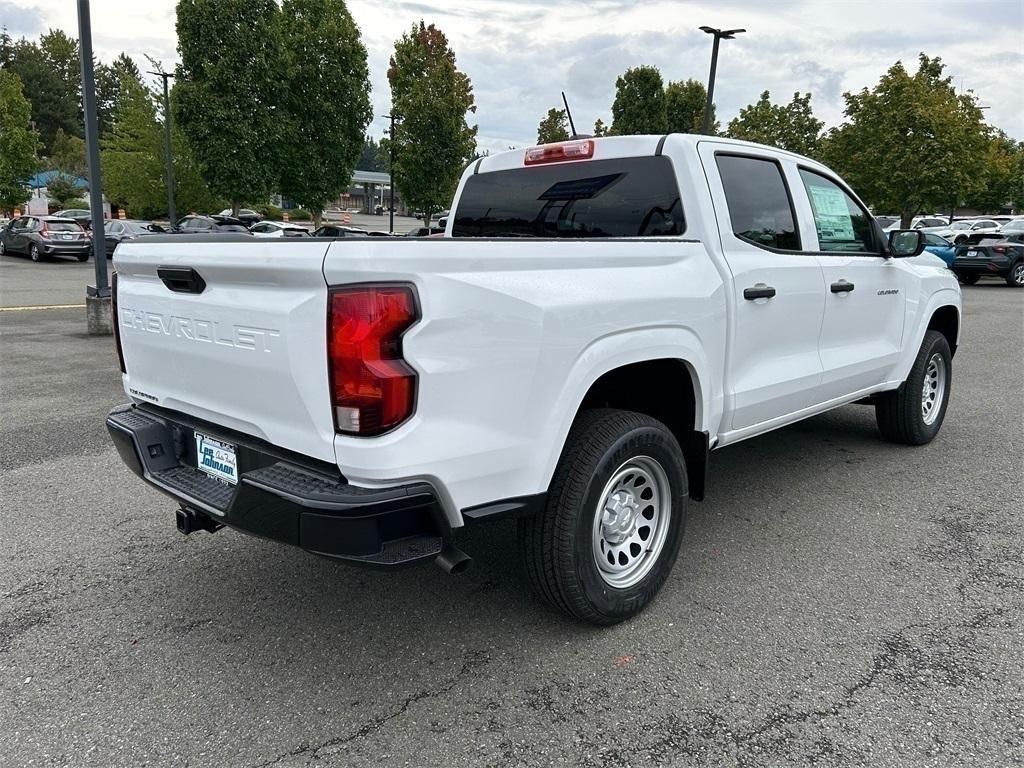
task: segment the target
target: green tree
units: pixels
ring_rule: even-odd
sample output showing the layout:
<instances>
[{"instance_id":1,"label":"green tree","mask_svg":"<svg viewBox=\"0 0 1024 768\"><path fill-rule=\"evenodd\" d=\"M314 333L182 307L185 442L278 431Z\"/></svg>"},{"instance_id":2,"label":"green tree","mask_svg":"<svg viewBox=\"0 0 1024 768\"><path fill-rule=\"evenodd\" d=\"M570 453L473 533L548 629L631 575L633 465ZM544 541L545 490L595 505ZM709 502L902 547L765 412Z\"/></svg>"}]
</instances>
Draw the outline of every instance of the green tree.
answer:
<instances>
[{"instance_id":1,"label":"green tree","mask_svg":"<svg viewBox=\"0 0 1024 768\"><path fill-rule=\"evenodd\" d=\"M739 115L729 123L727 133L728 137L774 146L811 157L817 157L820 153L823 122L814 117L810 104L811 94L794 93L793 99L786 105L772 104L769 91L764 91L757 102L741 109Z\"/></svg>"},{"instance_id":2,"label":"green tree","mask_svg":"<svg viewBox=\"0 0 1024 768\"><path fill-rule=\"evenodd\" d=\"M707 94L704 84L694 79L670 82L665 90L665 107L667 119L666 132L690 133L699 134L703 132L703 123ZM718 134L720 126L715 117L715 105L711 107L711 133Z\"/></svg>"},{"instance_id":3,"label":"green tree","mask_svg":"<svg viewBox=\"0 0 1024 768\"><path fill-rule=\"evenodd\" d=\"M612 108L613 124L610 132L615 135L648 134L663 134L667 132L667 119L663 81L659 70L652 66L641 66L629 69L616 80L616 93Z\"/></svg>"},{"instance_id":4,"label":"green tree","mask_svg":"<svg viewBox=\"0 0 1024 768\"><path fill-rule=\"evenodd\" d=\"M609 128L605 124L602 119L598 118L595 122L593 130L593 135L596 137L600 137L605 136L609 134Z\"/></svg>"},{"instance_id":5,"label":"green tree","mask_svg":"<svg viewBox=\"0 0 1024 768\"><path fill-rule=\"evenodd\" d=\"M992 130L985 152L985 166L982 180L977 189L964 200L967 206L983 211L995 213L1005 208L1019 209L1024 206L1024 142L1016 142L1001 130Z\"/></svg>"},{"instance_id":6,"label":"green tree","mask_svg":"<svg viewBox=\"0 0 1024 768\"><path fill-rule=\"evenodd\" d=\"M357 162L356 168L360 170L380 172L388 172L389 164L389 157L383 146L370 136L365 136L360 156Z\"/></svg>"},{"instance_id":7,"label":"green tree","mask_svg":"<svg viewBox=\"0 0 1024 768\"><path fill-rule=\"evenodd\" d=\"M49 155L58 130L62 130L69 135L83 136L83 130L79 115L77 80L70 86L62 77L54 63L52 54L44 51L36 43L23 39L12 43L9 36L5 42L4 68L18 76L23 84L23 91L31 106L31 119L39 132L42 143L42 154Z\"/></svg>"},{"instance_id":8,"label":"green tree","mask_svg":"<svg viewBox=\"0 0 1024 768\"><path fill-rule=\"evenodd\" d=\"M213 193L230 201L236 213L243 201L261 202L277 187L282 120L279 116L280 72L279 40L280 12L275 0L179 0L177 7L178 50L181 58L176 74L175 117L202 168L204 177ZM331 93L319 93L318 100L330 100L336 97Z\"/></svg>"},{"instance_id":9,"label":"green tree","mask_svg":"<svg viewBox=\"0 0 1024 768\"><path fill-rule=\"evenodd\" d=\"M570 137L566 110L553 108L548 110L546 117L540 121L537 131L537 144L553 143L568 140Z\"/></svg>"},{"instance_id":10,"label":"green tree","mask_svg":"<svg viewBox=\"0 0 1024 768\"><path fill-rule=\"evenodd\" d=\"M105 192L110 201L124 208L133 216L141 218L155 218L167 216L167 204L163 128L159 121L156 96L140 83L125 79L116 112L112 117L114 127L101 142ZM204 183L183 133L176 126L172 134L172 147L175 181L175 204L179 212L206 212L223 207ZM176 94L172 89L171 99L173 103Z\"/></svg>"},{"instance_id":11,"label":"green tree","mask_svg":"<svg viewBox=\"0 0 1024 768\"><path fill-rule=\"evenodd\" d=\"M899 61L893 65L873 89L844 94L847 122L830 132L826 146L828 162L877 210L899 211L904 227L921 211L948 208L973 194L983 183L988 136L975 98L972 93L958 94L949 77L943 77L944 66L940 58L931 58L921 53L917 72L911 75Z\"/></svg>"},{"instance_id":12,"label":"green tree","mask_svg":"<svg viewBox=\"0 0 1024 768\"><path fill-rule=\"evenodd\" d=\"M110 65L99 63L95 68L96 97L99 134L101 138L108 134L113 128L114 117L118 110L123 91L126 83L137 85L141 83L141 73L133 60L122 52Z\"/></svg>"},{"instance_id":13,"label":"green tree","mask_svg":"<svg viewBox=\"0 0 1024 768\"><path fill-rule=\"evenodd\" d=\"M79 186L80 181L65 174L60 174L52 177L47 184L47 194L51 207L62 208L76 207L73 201L79 200L85 191Z\"/></svg>"},{"instance_id":14,"label":"green tree","mask_svg":"<svg viewBox=\"0 0 1024 768\"><path fill-rule=\"evenodd\" d=\"M310 211L315 225L319 226L321 213L326 204L336 198L351 184L352 173L361 154L366 128L372 115L366 50L344 0L283 0L281 21L283 63L286 80L283 103L284 136L281 169L281 194Z\"/></svg>"},{"instance_id":15,"label":"green tree","mask_svg":"<svg viewBox=\"0 0 1024 768\"><path fill-rule=\"evenodd\" d=\"M15 73L0 69L0 210L10 210L26 201L29 195L27 182L39 167L37 151L39 144L38 134L30 127L31 105L22 92L22 83Z\"/></svg>"},{"instance_id":16,"label":"green tree","mask_svg":"<svg viewBox=\"0 0 1024 768\"><path fill-rule=\"evenodd\" d=\"M450 205L463 168L475 151L477 127L467 125L466 114L476 110L470 79L457 68L455 57L444 34L437 27L418 22L396 42L388 71L393 109L403 116L393 138L396 144L394 175L396 187L406 205L422 210L427 225L434 213Z\"/></svg>"},{"instance_id":17,"label":"green tree","mask_svg":"<svg viewBox=\"0 0 1024 768\"><path fill-rule=\"evenodd\" d=\"M58 171L73 176L85 176L88 172L88 166L86 158L86 148L84 139L73 134L65 133L63 129L58 128L46 163L49 169Z\"/></svg>"}]
</instances>

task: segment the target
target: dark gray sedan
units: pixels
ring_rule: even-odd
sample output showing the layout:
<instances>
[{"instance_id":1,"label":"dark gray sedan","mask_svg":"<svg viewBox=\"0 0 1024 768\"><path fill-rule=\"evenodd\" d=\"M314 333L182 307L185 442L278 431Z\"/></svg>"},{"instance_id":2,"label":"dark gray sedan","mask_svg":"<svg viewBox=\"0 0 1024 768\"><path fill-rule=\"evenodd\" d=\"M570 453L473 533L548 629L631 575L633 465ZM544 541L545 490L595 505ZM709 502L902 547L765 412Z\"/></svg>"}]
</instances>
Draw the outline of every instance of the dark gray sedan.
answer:
<instances>
[{"instance_id":1,"label":"dark gray sedan","mask_svg":"<svg viewBox=\"0 0 1024 768\"><path fill-rule=\"evenodd\" d=\"M53 216L22 216L12 220L0 232L0 256L10 253L25 255L37 262L51 256L73 257L82 262L87 261L91 253L92 246L87 232L75 220Z\"/></svg>"},{"instance_id":2,"label":"dark gray sedan","mask_svg":"<svg viewBox=\"0 0 1024 768\"><path fill-rule=\"evenodd\" d=\"M143 220L130 220L116 219L105 222L104 231L105 250L107 258L112 258L115 249L120 242L133 240L148 235L166 233L166 229L152 222Z\"/></svg>"}]
</instances>

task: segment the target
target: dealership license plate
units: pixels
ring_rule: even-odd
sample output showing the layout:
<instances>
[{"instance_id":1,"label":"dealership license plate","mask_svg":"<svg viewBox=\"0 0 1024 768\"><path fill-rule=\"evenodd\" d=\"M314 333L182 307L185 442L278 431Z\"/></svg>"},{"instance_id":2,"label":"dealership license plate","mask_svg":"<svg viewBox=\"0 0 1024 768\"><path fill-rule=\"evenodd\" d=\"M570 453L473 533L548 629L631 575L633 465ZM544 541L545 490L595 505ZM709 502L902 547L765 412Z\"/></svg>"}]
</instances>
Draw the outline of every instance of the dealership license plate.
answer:
<instances>
[{"instance_id":1,"label":"dealership license plate","mask_svg":"<svg viewBox=\"0 0 1024 768\"><path fill-rule=\"evenodd\" d=\"M213 477L231 484L237 484L238 479L236 449L234 445L215 439L200 433L196 432L195 437L198 469Z\"/></svg>"}]
</instances>

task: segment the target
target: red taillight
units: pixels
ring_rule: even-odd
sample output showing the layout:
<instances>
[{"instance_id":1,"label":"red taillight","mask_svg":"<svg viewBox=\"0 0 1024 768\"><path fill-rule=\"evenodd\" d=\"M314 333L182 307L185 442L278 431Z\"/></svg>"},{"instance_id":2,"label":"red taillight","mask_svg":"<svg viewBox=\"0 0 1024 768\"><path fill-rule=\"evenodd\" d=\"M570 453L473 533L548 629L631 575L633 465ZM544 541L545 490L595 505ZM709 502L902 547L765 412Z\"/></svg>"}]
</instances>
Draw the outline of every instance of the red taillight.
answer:
<instances>
[{"instance_id":1,"label":"red taillight","mask_svg":"<svg viewBox=\"0 0 1024 768\"><path fill-rule=\"evenodd\" d=\"M397 284L353 286L330 290L328 305L328 364L335 425L338 432L363 436L380 434L394 428L412 415L415 404L417 374L402 358L402 334L419 319L416 296L412 286Z\"/></svg>"},{"instance_id":2,"label":"red taillight","mask_svg":"<svg viewBox=\"0 0 1024 768\"><path fill-rule=\"evenodd\" d=\"M525 165L532 165L587 159L592 158L595 144L593 140L588 139L537 146L526 150L524 159Z\"/></svg>"},{"instance_id":3,"label":"red taillight","mask_svg":"<svg viewBox=\"0 0 1024 768\"><path fill-rule=\"evenodd\" d=\"M1006 247L1000 246L995 246L991 249L995 252L1001 254L1005 254L1007 251Z\"/></svg>"},{"instance_id":4,"label":"red taillight","mask_svg":"<svg viewBox=\"0 0 1024 768\"><path fill-rule=\"evenodd\" d=\"M119 323L117 299L118 276L116 272L111 273L111 301L112 321L116 350L119 362L121 372L126 374L126 369L123 352L119 327Z\"/></svg>"},{"instance_id":5,"label":"red taillight","mask_svg":"<svg viewBox=\"0 0 1024 768\"><path fill-rule=\"evenodd\" d=\"M46 223L42 222L39 232L40 236L47 239L49 232Z\"/></svg>"}]
</instances>

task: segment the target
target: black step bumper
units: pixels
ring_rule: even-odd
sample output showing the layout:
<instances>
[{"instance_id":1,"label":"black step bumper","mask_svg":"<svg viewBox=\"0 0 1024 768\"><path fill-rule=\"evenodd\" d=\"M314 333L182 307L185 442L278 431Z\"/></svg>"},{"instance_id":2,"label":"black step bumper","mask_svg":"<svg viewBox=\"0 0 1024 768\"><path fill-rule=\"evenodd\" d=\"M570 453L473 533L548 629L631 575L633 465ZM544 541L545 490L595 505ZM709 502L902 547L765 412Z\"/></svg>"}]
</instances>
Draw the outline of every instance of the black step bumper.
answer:
<instances>
[{"instance_id":1,"label":"black step bumper","mask_svg":"<svg viewBox=\"0 0 1024 768\"><path fill-rule=\"evenodd\" d=\"M212 522L212 528L222 525L301 548L314 553L370 567L395 568L437 557L452 530L431 486L422 483L383 489L367 489L349 485L337 468L274 448L260 441L178 413L155 408L130 405L112 410L105 421L117 450L130 469L153 486L175 499L183 508ZM236 445L239 483L231 485L214 478L196 468L194 432L198 431Z\"/></svg>"}]
</instances>

